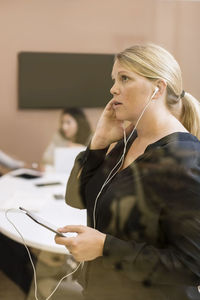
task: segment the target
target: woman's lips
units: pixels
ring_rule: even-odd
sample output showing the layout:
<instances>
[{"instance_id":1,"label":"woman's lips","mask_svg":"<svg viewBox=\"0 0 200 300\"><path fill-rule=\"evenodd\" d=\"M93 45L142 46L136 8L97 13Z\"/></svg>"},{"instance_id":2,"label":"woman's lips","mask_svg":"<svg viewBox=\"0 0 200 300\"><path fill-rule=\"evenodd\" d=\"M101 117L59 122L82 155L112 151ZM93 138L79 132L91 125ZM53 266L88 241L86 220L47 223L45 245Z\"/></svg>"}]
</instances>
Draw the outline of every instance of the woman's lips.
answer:
<instances>
[{"instance_id":1,"label":"woman's lips","mask_svg":"<svg viewBox=\"0 0 200 300\"><path fill-rule=\"evenodd\" d=\"M118 101L114 100L113 103L114 108L115 107L121 105L122 105L122 103Z\"/></svg>"}]
</instances>

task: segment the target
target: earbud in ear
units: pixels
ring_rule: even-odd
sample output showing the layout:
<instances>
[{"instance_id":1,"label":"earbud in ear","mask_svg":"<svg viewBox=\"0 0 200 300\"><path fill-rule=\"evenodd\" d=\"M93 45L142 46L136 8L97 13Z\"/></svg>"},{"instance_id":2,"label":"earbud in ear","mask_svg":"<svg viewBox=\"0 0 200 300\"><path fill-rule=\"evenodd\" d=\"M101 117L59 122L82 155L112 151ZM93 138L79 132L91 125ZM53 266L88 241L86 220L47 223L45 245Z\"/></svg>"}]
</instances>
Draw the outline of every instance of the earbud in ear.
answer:
<instances>
[{"instance_id":1,"label":"earbud in ear","mask_svg":"<svg viewBox=\"0 0 200 300\"><path fill-rule=\"evenodd\" d=\"M156 87L151 97L151 99L154 97L159 90L159 89L160 88Z\"/></svg>"}]
</instances>

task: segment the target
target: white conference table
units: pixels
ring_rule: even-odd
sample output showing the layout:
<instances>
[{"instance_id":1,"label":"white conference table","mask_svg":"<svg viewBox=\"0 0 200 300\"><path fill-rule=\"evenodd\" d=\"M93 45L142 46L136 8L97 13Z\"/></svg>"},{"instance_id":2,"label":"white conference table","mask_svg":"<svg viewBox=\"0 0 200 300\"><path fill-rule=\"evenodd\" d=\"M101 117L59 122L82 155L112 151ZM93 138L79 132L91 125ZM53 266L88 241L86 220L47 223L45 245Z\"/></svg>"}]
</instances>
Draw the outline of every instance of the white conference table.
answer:
<instances>
[{"instance_id":1,"label":"white conference table","mask_svg":"<svg viewBox=\"0 0 200 300\"><path fill-rule=\"evenodd\" d=\"M12 239L20 243L23 243L20 236L16 230L8 221L5 215L6 208L15 207L16 209L8 212L8 218L12 221L23 236L27 246L56 253L68 254L66 247L56 244L54 240L55 234L35 222L16 207L21 206L37 214L48 222L54 225L58 228L67 225L86 225L86 210L82 210L70 207L65 203L64 199L56 200L54 195L65 195L66 184L69 174L61 174L51 173L43 174L42 178L32 179L24 179L13 176L14 175L23 173L26 170L17 170L1 177L0 178L0 232ZM61 184L38 187L35 184L48 182L59 182Z\"/></svg>"}]
</instances>

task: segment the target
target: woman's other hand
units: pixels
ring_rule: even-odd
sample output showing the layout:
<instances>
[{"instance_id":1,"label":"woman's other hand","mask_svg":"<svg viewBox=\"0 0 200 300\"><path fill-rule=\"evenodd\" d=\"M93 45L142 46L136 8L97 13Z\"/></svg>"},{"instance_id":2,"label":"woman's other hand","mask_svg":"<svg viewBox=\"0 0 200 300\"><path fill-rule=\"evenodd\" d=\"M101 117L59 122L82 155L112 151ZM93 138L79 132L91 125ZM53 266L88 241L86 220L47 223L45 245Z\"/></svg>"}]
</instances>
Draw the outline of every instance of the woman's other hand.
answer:
<instances>
[{"instance_id":1,"label":"woman's other hand","mask_svg":"<svg viewBox=\"0 0 200 300\"><path fill-rule=\"evenodd\" d=\"M78 236L74 237L61 237L57 235L55 237L55 242L58 244L66 246L66 247L75 259L75 260L79 262L92 260L98 257L103 255L103 248L106 235L100 232L99 231L89 227L81 225L70 225L62 228L59 228L58 231L64 233L72 232L76 232Z\"/></svg>"}]
</instances>

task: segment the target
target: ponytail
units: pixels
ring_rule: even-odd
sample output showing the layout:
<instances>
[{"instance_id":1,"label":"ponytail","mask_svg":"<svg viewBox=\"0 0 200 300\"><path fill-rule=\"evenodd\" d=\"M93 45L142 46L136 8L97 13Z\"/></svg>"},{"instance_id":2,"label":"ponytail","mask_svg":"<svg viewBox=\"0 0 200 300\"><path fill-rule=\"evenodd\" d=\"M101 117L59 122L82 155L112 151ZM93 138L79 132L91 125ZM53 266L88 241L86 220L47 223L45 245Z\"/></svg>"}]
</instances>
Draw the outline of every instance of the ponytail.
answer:
<instances>
[{"instance_id":1,"label":"ponytail","mask_svg":"<svg viewBox=\"0 0 200 300\"><path fill-rule=\"evenodd\" d=\"M189 93L185 93L184 97L182 98L182 102L183 106L182 109L181 120L180 120L183 125L188 131L199 139L200 139L200 102L194 97L190 94Z\"/></svg>"}]
</instances>

